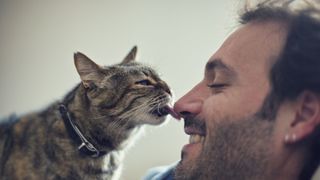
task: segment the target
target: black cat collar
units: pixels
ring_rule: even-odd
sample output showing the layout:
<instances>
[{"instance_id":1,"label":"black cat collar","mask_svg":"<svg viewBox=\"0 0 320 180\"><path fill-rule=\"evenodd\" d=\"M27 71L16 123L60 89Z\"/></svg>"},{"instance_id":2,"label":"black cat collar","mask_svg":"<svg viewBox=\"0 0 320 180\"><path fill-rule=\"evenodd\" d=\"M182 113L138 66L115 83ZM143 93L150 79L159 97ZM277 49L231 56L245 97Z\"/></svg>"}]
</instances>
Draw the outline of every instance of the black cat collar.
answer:
<instances>
[{"instance_id":1,"label":"black cat collar","mask_svg":"<svg viewBox=\"0 0 320 180\"><path fill-rule=\"evenodd\" d=\"M92 143L90 143L77 126L73 121L65 105L64 104L60 104L59 109L61 116L64 121L65 126L68 133L71 139L75 141L78 145L78 149L81 153L95 158L100 157L106 154L106 153L107 152L98 150Z\"/></svg>"}]
</instances>

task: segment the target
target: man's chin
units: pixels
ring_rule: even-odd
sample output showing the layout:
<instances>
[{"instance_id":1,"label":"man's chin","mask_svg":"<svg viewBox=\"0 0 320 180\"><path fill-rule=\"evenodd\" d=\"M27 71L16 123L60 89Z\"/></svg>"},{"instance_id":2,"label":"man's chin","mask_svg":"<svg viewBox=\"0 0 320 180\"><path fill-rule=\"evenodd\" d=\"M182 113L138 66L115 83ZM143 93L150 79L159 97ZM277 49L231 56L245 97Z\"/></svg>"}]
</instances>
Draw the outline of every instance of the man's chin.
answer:
<instances>
[{"instance_id":1,"label":"man's chin","mask_svg":"<svg viewBox=\"0 0 320 180\"><path fill-rule=\"evenodd\" d=\"M175 169L174 176L175 174L175 180L184 180L191 179L192 176L196 167L197 162L196 158L194 159L187 155L189 154L182 152L182 158Z\"/></svg>"},{"instance_id":2,"label":"man's chin","mask_svg":"<svg viewBox=\"0 0 320 180\"><path fill-rule=\"evenodd\" d=\"M182 159L176 167L174 173L174 179L177 180L185 180L190 179L190 178L192 174L192 168L186 165L189 165L184 161Z\"/></svg>"},{"instance_id":3,"label":"man's chin","mask_svg":"<svg viewBox=\"0 0 320 180\"><path fill-rule=\"evenodd\" d=\"M185 145L182 149L181 155L181 159L175 170L175 180L182 180L190 179L193 174L194 170L197 166L199 157L203 148L203 142L198 142L200 143L190 143Z\"/></svg>"}]
</instances>

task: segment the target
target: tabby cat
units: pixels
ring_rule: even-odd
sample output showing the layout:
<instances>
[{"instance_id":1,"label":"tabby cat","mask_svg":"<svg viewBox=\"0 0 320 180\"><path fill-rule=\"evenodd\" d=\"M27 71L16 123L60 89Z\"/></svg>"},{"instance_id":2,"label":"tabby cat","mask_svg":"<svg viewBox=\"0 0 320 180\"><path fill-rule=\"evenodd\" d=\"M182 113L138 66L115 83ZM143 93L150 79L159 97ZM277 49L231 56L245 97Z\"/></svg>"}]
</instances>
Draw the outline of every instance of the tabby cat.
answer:
<instances>
[{"instance_id":1,"label":"tabby cat","mask_svg":"<svg viewBox=\"0 0 320 180\"><path fill-rule=\"evenodd\" d=\"M42 111L17 118L12 118L0 124L0 179L7 180L23 179L28 180L49 180L114 179L118 177L123 152L128 144L141 128L145 124L159 125L163 122L168 114L178 117L169 106L171 99L171 93L167 84L161 80L155 71L147 66L134 61L137 50L135 46L122 62L115 65L103 67L99 66L83 54L78 52L74 54L75 65L81 79L80 83L60 101L54 103Z\"/></svg>"}]
</instances>

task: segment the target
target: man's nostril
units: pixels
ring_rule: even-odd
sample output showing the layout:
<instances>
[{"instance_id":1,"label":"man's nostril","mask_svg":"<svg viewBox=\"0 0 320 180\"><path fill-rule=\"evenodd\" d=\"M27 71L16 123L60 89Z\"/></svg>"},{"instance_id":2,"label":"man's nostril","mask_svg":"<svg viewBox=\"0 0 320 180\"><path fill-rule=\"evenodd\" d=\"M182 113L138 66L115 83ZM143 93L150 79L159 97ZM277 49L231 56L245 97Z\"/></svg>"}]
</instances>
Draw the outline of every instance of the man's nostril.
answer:
<instances>
[{"instance_id":1,"label":"man's nostril","mask_svg":"<svg viewBox=\"0 0 320 180\"><path fill-rule=\"evenodd\" d=\"M186 117L191 115L191 113L187 111L183 111L181 112L178 113L183 117Z\"/></svg>"}]
</instances>

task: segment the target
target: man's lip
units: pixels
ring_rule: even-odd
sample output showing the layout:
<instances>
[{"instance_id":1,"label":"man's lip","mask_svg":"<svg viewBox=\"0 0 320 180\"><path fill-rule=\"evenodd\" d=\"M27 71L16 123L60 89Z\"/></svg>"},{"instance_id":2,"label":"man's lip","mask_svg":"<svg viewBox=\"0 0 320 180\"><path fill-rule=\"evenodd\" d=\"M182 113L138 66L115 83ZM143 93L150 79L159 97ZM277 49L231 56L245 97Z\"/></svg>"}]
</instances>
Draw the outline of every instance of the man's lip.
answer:
<instances>
[{"instance_id":1,"label":"man's lip","mask_svg":"<svg viewBox=\"0 0 320 180\"><path fill-rule=\"evenodd\" d=\"M204 132L201 130L191 127L185 127L184 129L185 133L189 135L196 134L200 135L201 136L205 136L206 135L205 132Z\"/></svg>"}]
</instances>

